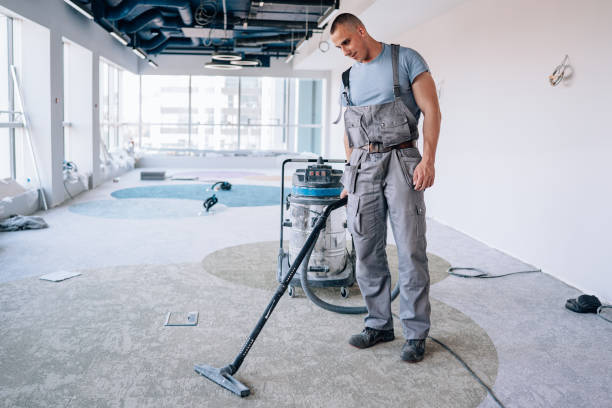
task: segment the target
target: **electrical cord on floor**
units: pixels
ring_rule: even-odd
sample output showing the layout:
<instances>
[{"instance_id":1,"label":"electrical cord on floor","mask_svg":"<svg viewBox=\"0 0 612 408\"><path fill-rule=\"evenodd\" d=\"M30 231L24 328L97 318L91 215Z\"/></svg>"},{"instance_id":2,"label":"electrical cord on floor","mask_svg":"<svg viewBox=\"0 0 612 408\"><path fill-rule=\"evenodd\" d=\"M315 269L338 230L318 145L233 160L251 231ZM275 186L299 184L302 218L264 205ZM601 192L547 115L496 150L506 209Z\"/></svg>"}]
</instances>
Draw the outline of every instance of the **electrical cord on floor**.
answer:
<instances>
[{"instance_id":1,"label":"electrical cord on floor","mask_svg":"<svg viewBox=\"0 0 612 408\"><path fill-rule=\"evenodd\" d=\"M66 184L67 179L72 177L73 172L77 172L79 170L78 169L75 163L71 161L68 161L64 160L62 164L63 170L63 182L64 188L70 199L74 199L74 198L67 189Z\"/></svg>"},{"instance_id":2,"label":"electrical cord on floor","mask_svg":"<svg viewBox=\"0 0 612 408\"><path fill-rule=\"evenodd\" d=\"M485 271L481 269L473 267L450 267L447 269L447 273L454 276L465 278L478 278L482 279L493 278L498 278L518 274L534 273L541 272L541 269L535 270L530 270L513 272L499 275L492 275ZM611 309L612 305L603 305L598 308L596 313L599 317L608 322L612 323L612 320L606 317L602 313L602 309ZM458 270L466 270L480 272L479 274L471 275L465 274L461 274L454 272L452 272Z\"/></svg>"},{"instance_id":3,"label":"electrical cord on floor","mask_svg":"<svg viewBox=\"0 0 612 408\"><path fill-rule=\"evenodd\" d=\"M517 274L521 274L542 272L541 269L535 270L530 270L513 272L499 275L492 275L485 271L481 269L473 267L449 267L446 272L450 275L465 278L479 278L483 279L492 278L498 278ZM463 274L452 272L458 270L464 270L480 272L480 273L473 275Z\"/></svg>"},{"instance_id":4,"label":"electrical cord on floor","mask_svg":"<svg viewBox=\"0 0 612 408\"><path fill-rule=\"evenodd\" d=\"M64 179L63 182L64 188L66 192L70 198L70 199L74 199L75 198L71 195L66 186L66 179Z\"/></svg>"},{"instance_id":5,"label":"electrical cord on floor","mask_svg":"<svg viewBox=\"0 0 612 408\"><path fill-rule=\"evenodd\" d=\"M599 306L597 310L597 315L602 319L608 322L612 323L612 320L610 319L609 319L602 314L602 310L605 309L612 309L612 305L601 305L603 306Z\"/></svg>"},{"instance_id":6,"label":"electrical cord on floor","mask_svg":"<svg viewBox=\"0 0 612 408\"><path fill-rule=\"evenodd\" d=\"M489 394L498 405L501 408L505 408L501 401L496 396L491 388L474 372L462 358L449 347L439 340L429 335L428 337L433 341L438 344L451 354L468 372L480 385L486 389ZM400 321L402 320L397 314L393 313L391 314Z\"/></svg>"},{"instance_id":7,"label":"electrical cord on floor","mask_svg":"<svg viewBox=\"0 0 612 408\"><path fill-rule=\"evenodd\" d=\"M205 212L209 212L210 208L212 208L218 201L218 199L214 193L212 196L207 198L203 203L203 208L207 211Z\"/></svg>"},{"instance_id":8,"label":"electrical cord on floor","mask_svg":"<svg viewBox=\"0 0 612 408\"><path fill-rule=\"evenodd\" d=\"M219 189L227 191L231 190L232 184L226 181L218 181L211 186L209 190L215 190L215 189L218 191ZM221 186L218 188L216 189L216 187L217 185Z\"/></svg>"}]
</instances>

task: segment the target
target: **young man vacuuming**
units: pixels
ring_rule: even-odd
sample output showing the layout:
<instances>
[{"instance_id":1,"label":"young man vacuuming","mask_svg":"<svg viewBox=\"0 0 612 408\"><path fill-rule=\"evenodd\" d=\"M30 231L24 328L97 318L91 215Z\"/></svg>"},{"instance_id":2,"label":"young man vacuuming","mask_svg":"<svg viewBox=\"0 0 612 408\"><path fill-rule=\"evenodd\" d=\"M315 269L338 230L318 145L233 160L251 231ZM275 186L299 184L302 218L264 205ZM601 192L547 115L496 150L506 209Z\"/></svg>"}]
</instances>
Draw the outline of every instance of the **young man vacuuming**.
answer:
<instances>
[{"instance_id":1,"label":"young man vacuuming","mask_svg":"<svg viewBox=\"0 0 612 408\"><path fill-rule=\"evenodd\" d=\"M368 310L364 331L350 337L349 344L359 348L370 347L382 341L394 340L393 322L391 308L391 279L386 256L387 217L389 217L398 251L400 292L400 315L403 334L406 340L399 354L404 361L417 362L422 360L425 352L425 340L430 329L429 274L426 251L424 190L433 185L435 173L434 164L441 119L435 85L426 63L420 55L412 49L381 43L372 38L361 21L352 14L344 13L335 18L330 30L332 42L347 56L357 61L343 75L342 102L346 109L344 113L345 131L344 142L348 163L345 167L342 197L348 194L347 213L348 228L352 235L357 257L357 279ZM418 151L416 142L419 136L417 125L421 112L424 116L423 129L423 155Z\"/></svg>"}]
</instances>

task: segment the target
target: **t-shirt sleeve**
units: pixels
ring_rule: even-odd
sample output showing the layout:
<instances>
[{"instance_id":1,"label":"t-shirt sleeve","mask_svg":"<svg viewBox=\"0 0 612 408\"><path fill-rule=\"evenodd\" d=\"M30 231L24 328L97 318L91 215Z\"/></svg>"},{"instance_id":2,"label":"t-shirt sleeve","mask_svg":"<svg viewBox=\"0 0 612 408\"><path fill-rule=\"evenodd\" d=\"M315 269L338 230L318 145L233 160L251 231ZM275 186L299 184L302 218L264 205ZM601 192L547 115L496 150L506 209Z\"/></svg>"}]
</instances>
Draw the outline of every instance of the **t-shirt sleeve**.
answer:
<instances>
[{"instance_id":1,"label":"t-shirt sleeve","mask_svg":"<svg viewBox=\"0 0 612 408\"><path fill-rule=\"evenodd\" d=\"M423 57L416 51L410 48L405 48L403 54L404 55L400 55L401 64L408 73L411 84L417 76L424 72L429 71L429 67Z\"/></svg>"}]
</instances>

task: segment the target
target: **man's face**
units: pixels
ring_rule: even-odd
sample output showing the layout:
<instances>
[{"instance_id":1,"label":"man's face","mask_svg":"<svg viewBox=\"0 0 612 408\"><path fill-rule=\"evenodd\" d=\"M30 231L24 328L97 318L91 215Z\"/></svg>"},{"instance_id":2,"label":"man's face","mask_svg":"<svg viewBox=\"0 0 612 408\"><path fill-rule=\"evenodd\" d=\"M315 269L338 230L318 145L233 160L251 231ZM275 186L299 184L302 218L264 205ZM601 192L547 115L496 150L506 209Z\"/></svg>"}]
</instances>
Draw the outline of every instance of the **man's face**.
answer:
<instances>
[{"instance_id":1,"label":"man's face","mask_svg":"<svg viewBox=\"0 0 612 408\"><path fill-rule=\"evenodd\" d=\"M344 55L360 62L365 59L367 51L365 40L365 29L362 27L354 27L348 24L342 24L337 26L335 31L331 36L331 40L337 48L341 49Z\"/></svg>"}]
</instances>

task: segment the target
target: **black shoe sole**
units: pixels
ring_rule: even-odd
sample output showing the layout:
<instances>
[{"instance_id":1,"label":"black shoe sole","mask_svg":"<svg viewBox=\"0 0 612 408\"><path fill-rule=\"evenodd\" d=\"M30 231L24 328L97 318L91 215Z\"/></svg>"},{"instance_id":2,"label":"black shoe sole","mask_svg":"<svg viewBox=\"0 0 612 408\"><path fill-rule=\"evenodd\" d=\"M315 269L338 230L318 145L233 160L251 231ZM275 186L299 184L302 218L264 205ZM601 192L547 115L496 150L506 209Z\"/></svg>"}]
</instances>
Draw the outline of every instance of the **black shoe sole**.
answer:
<instances>
[{"instance_id":1,"label":"black shoe sole","mask_svg":"<svg viewBox=\"0 0 612 408\"><path fill-rule=\"evenodd\" d=\"M379 343L384 342L389 342L395 340L394 334L391 338L382 338L370 345L366 346L360 346L362 347L353 344L349 342L349 346L350 345L358 349L364 349L372 347Z\"/></svg>"},{"instance_id":2,"label":"black shoe sole","mask_svg":"<svg viewBox=\"0 0 612 408\"><path fill-rule=\"evenodd\" d=\"M412 364L417 363L423 361L424 357L425 356L421 356L419 359L413 360L408 360L401 357L402 361Z\"/></svg>"}]
</instances>

